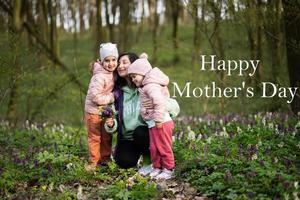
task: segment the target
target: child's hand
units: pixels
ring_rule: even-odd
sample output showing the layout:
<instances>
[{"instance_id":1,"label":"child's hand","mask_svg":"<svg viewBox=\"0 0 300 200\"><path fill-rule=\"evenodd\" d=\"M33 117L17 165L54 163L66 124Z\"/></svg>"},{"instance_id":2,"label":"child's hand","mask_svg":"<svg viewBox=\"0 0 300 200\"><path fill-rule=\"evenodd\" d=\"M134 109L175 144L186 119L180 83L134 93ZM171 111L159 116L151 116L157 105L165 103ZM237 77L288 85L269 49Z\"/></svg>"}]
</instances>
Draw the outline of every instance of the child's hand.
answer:
<instances>
[{"instance_id":1,"label":"child's hand","mask_svg":"<svg viewBox=\"0 0 300 200\"><path fill-rule=\"evenodd\" d=\"M143 105L146 109L150 109L153 108L153 105L151 100L146 100L148 101L145 101L142 103Z\"/></svg>"},{"instance_id":2,"label":"child's hand","mask_svg":"<svg viewBox=\"0 0 300 200\"><path fill-rule=\"evenodd\" d=\"M112 128L114 125L114 119L112 118L107 118L105 123L106 123L109 128Z\"/></svg>"},{"instance_id":3,"label":"child's hand","mask_svg":"<svg viewBox=\"0 0 300 200\"><path fill-rule=\"evenodd\" d=\"M157 129L161 129L163 124L162 122L155 122L155 125Z\"/></svg>"}]
</instances>

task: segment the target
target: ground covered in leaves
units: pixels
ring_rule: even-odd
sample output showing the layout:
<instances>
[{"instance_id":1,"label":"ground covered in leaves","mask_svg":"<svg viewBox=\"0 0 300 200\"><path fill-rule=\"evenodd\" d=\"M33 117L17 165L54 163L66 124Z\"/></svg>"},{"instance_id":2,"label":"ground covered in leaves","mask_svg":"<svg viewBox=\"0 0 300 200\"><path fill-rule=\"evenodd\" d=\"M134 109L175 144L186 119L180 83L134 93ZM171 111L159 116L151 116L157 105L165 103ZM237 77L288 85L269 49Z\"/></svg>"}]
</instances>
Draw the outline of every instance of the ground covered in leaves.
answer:
<instances>
[{"instance_id":1,"label":"ground covered in leaves","mask_svg":"<svg viewBox=\"0 0 300 200\"><path fill-rule=\"evenodd\" d=\"M84 128L76 128L68 126L40 124L41 125L26 124L18 130L12 131L8 127L5 121L1 122L0 135L0 199L297 199L299 191L298 183L300 179L299 171L300 167L300 127L299 116L292 117L285 114L275 113L260 113L253 115L228 115L220 116L208 115L196 117L179 117L176 121L176 128L173 139L176 164L175 179L168 181L153 181L146 177L141 177L136 173L138 169L120 170L113 161L104 167L99 167L95 173L89 173L84 169L87 159L86 133Z\"/></svg>"}]
</instances>

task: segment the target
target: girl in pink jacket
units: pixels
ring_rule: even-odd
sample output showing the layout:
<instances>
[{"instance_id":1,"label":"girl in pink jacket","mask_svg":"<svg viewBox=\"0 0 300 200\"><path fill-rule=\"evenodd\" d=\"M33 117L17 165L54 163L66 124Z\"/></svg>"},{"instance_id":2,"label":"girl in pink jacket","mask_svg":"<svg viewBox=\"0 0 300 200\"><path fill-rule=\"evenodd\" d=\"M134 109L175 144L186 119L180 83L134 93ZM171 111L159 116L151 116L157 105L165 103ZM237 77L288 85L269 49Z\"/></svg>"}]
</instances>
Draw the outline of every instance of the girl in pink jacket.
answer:
<instances>
[{"instance_id":1,"label":"girl in pink jacket","mask_svg":"<svg viewBox=\"0 0 300 200\"><path fill-rule=\"evenodd\" d=\"M147 59L146 54L142 58L138 59L129 66L128 73L132 79L133 83L139 88L141 105L141 115L148 125L150 138L150 150L152 166L152 170L150 174L150 178L161 179L170 179L173 174L173 170L175 166L172 148L172 133L174 128L174 124L169 114L165 108L167 99L170 95L167 86L169 82L169 78L158 68L153 68ZM151 105L145 105L151 102Z\"/></svg>"},{"instance_id":2,"label":"girl in pink jacket","mask_svg":"<svg viewBox=\"0 0 300 200\"><path fill-rule=\"evenodd\" d=\"M93 66L93 75L90 81L88 90L85 102L85 118L88 134L89 160L89 164L85 166L88 171L95 170L96 164L102 164L108 161L110 158L111 152L112 136L104 130L104 122L99 114L98 106L104 106L114 102L114 97L112 92L114 87L114 75L113 73L117 66L118 51L116 45L111 43L105 43L100 45L100 61L95 62Z\"/></svg>"}]
</instances>

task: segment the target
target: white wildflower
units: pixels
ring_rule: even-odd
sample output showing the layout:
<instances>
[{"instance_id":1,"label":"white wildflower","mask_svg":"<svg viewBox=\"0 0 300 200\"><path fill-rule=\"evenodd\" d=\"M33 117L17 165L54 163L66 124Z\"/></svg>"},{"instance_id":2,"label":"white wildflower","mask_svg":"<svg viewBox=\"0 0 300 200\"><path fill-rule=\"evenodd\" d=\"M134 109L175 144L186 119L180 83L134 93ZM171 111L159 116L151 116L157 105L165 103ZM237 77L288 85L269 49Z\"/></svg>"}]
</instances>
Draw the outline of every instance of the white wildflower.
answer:
<instances>
[{"instance_id":1,"label":"white wildflower","mask_svg":"<svg viewBox=\"0 0 300 200\"><path fill-rule=\"evenodd\" d=\"M295 129L296 129L300 128L300 121L297 121L299 122L295 125Z\"/></svg>"},{"instance_id":2,"label":"white wildflower","mask_svg":"<svg viewBox=\"0 0 300 200\"><path fill-rule=\"evenodd\" d=\"M247 131L250 131L252 129L250 124L248 124L247 129Z\"/></svg>"},{"instance_id":3,"label":"white wildflower","mask_svg":"<svg viewBox=\"0 0 300 200\"><path fill-rule=\"evenodd\" d=\"M197 141L200 141L202 138L202 134L200 132L197 137Z\"/></svg>"},{"instance_id":4,"label":"white wildflower","mask_svg":"<svg viewBox=\"0 0 300 200\"><path fill-rule=\"evenodd\" d=\"M66 187L65 186L61 184L62 185L58 185L60 186L58 187L60 192L64 193Z\"/></svg>"},{"instance_id":5,"label":"white wildflower","mask_svg":"<svg viewBox=\"0 0 300 200\"><path fill-rule=\"evenodd\" d=\"M178 138L179 140L183 138L183 132L182 130L179 134Z\"/></svg>"},{"instance_id":6,"label":"white wildflower","mask_svg":"<svg viewBox=\"0 0 300 200\"><path fill-rule=\"evenodd\" d=\"M209 119L207 122L208 127L209 126L211 125L211 121Z\"/></svg>"},{"instance_id":7,"label":"white wildflower","mask_svg":"<svg viewBox=\"0 0 300 200\"><path fill-rule=\"evenodd\" d=\"M285 200L289 200L289 194L284 194L284 198Z\"/></svg>"},{"instance_id":8,"label":"white wildflower","mask_svg":"<svg viewBox=\"0 0 300 200\"><path fill-rule=\"evenodd\" d=\"M252 155L251 160L257 160L258 156L257 158L257 154L253 154L255 155Z\"/></svg>"},{"instance_id":9,"label":"white wildflower","mask_svg":"<svg viewBox=\"0 0 300 200\"><path fill-rule=\"evenodd\" d=\"M237 129L237 133L242 133L242 129L238 126Z\"/></svg>"},{"instance_id":10,"label":"white wildflower","mask_svg":"<svg viewBox=\"0 0 300 200\"><path fill-rule=\"evenodd\" d=\"M262 119L262 123L265 127L266 125L266 118L264 116Z\"/></svg>"},{"instance_id":11,"label":"white wildflower","mask_svg":"<svg viewBox=\"0 0 300 200\"><path fill-rule=\"evenodd\" d=\"M278 158L276 157L274 157L274 162L277 163L278 163Z\"/></svg>"},{"instance_id":12,"label":"white wildflower","mask_svg":"<svg viewBox=\"0 0 300 200\"><path fill-rule=\"evenodd\" d=\"M223 127L223 131L220 132L220 136L226 137L230 137L229 136L227 132L226 127Z\"/></svg>"},{"instance_id":13,"label":"white wildflower","mask_svg":"<svg viewBox=\"0 0 300 200\"><path fill-rule=\"evenodd\" d=\"M294 193L293 191L294 200L299 200L298 193L296 190Z\"/></svg>"},{"instance_id":14,"label":"white wildflower","mask_svg":"<svg viewBox=\"0 0 300 200\"><path fill-rule=\"evenodd\" d=\"M295 183L294 181L294 186L297 191L298 189L298 181L296 181Z\"/></svg>"},{"instance_id":15,"label":"white wildflower","mask_svg":"<svg viewBox=\"0 0 300 200\"><path fill-rule=\"evenodd\" d=\"M207 143L210 144L211 144L211 139L213 138L209 137L207 139Z\"/></svg>"},{"instance_id":16,"label":"white wildflower","mask_svg":"<svg viewBox=\"0 0 300 200\"><path fill-rule=\"evenodd\" d=\"M297 146L300 150L300 140L297 145Z\"/></svg>"},{"instance_id":17,"label":"white wildflower","mask_svg":"<svg viewBox=\"0 0 300 200\"><path fill-rule=\"evenodd\" d=\"M69 170L74 166L73 163L68 163L66 166L67 169Z\"/></svg>"},{"instance_id":18,"label":"white wildflower","mask_svg":"<svg viewBox=\"0 0 300 200\"><path fill-rule=\"evenodd\" d=\"M77 191L77 195L76 195L78 200L81 200L86 199L83 194L83 189L81 185L80 184L77 190L79 191Z\"/></svg>"},{"instance_id":19,"label":"white wildflower","mask_svg":"<svg viewBox=\"0 0 300 200\"><path fill-rule=\"evenodd\" d=\"M275 123L271 122L268 124L268 128L272 130L274 129L274 124Z\"/></svg>"},{"instance_id":20,"label":"white wildflower","mask_svg":"<svg viewBox=\"0 0 300 200\"><path fill-rule=\"evenodd\" d=\"M47 191L50 192L54 189L54 182L51 182L48 187Z\"/></svg>"},{"instance_id":21,"label":"white wildflower","mask_svg":"<svg viewBox=\"0 0 300 200\"><path fill-rule=\"evenodd\" d=\"M221 119L220 118L219 122L222 127L223 124L223 120Z\"/></svg>"},{"instance_id":22,"label":"white wildflower","mask_svg":"<svg viewBox=\"0 0 300 200\"><path fill-rule=\"evenodd\" d=\"M196 138L194 131L191 130L190 126L187 126L188 136L188 140L190 140L194 141Z\"/></svg>"},{"instance_id":23,"label":"white wildflower","mask_svg":"<svg viewBox=\"0 0 300 200\"><path fill-rule=\"evenodd\" d=\"M258 146L262 146L262 142L260 138L257 145Z\"/></svg>"},{"instance_id":24,"label":"white wildflower","mask_svg":"<svg viewBox=\"0 0 300 200\"><path fill-rule=\"evenodd\" d=\"M277 146L280 148L282 148L284 146L284 142L280 142Z\"/></svg>"},{"instance_id":25,"label":"white wildflower","mask_svg":"<svg viewBox=\"0 0 300 200\"><path fill-rule=\"evenodd\" d=\"M25 127L28 131L30 129L30 125L29 120L26 120L25 125Z\"/></svg>"},{"instance_id":26,"label":"white wildflower","mask_svg":"<svg viewBox=\"0 0 300 200\"><path fill-rule=\"evenodd\" d=\"M280 134L278 127L278 125L275 125L275 134ZM283 131L282 134L283 135L284 135Z\"/></svg>"},{"instance_id":27,"label":"white wildflower","mask_svg":"<svg viewBox=\"0 0 300 200\"><path fill-rule=\"evenodd\" d=\"M176 141L176 138L173 134L172 139L173 142Z\"/></svg>"}]
</instances>

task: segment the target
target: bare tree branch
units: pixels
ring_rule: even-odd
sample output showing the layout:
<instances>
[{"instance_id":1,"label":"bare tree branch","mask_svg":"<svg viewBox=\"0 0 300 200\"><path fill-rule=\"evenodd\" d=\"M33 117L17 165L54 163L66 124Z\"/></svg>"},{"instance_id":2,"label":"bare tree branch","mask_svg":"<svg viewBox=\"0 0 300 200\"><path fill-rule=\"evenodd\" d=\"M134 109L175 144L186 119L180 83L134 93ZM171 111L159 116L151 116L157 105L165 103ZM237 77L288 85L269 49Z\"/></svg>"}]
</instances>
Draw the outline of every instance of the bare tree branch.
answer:
<instances>
[{"instance_id":1,"label":"bare tree branch","mask_svg":"<svg viewBox=\"0 0 300 200\"><path fill-rule=\"evenodd\" d=\"M86 94L86 87L83 86L83 85L78 79L75 74L73 74L63 62L55 55L54 54L45 42L34 29L35 28L32 28L31 24L24 20L23 25L28 32L30 34L35 38L37 43L45 53L48 58L55 64L59 66L67 75L70 80L71 81L77 85L82 92ZM0 2L0 7L11 16L12 16L12 10L8 4L7 2L1 1Z\"/></svg>"}]
</instances>

